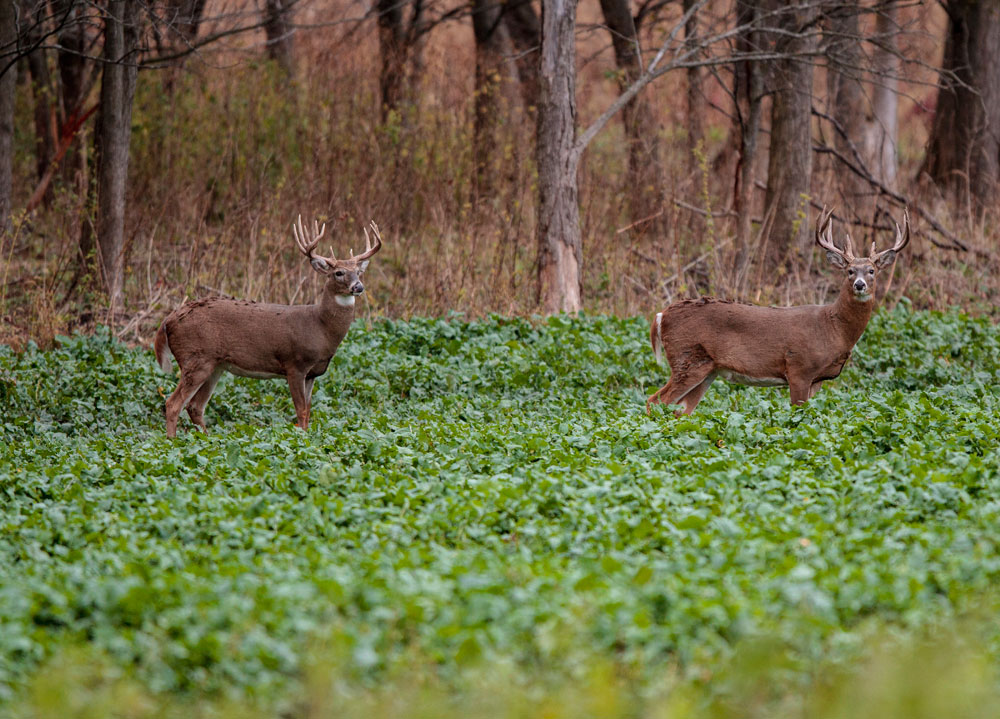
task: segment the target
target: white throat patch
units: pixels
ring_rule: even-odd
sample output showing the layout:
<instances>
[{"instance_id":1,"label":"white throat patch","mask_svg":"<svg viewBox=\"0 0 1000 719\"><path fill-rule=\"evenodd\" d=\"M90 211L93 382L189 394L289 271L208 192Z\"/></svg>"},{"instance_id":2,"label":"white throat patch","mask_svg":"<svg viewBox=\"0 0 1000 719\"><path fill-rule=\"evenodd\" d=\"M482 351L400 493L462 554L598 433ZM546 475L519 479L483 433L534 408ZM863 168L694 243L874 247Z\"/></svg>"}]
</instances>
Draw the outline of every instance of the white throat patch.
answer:
<instances>
[{"instance_id":1,"label":"white throat patch","mask_svg":"<svg viewBox=\"0 0 1000 719\"><path fill-rule=\"evenodd\" d=\"M355 307L355 299L356 299L354 295L336 295L335 300L338 305L345 307Z\"/></svg>"}]
</instances>

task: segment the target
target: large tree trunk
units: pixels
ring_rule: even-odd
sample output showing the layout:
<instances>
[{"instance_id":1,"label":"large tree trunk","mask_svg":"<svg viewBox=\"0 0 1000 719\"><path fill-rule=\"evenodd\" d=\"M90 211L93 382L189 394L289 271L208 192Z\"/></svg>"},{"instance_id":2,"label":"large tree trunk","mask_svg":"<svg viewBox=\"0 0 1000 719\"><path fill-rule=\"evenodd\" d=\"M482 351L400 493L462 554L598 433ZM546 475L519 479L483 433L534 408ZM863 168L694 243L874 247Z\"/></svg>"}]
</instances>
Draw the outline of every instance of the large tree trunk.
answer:
<instances>
[{"instance_id":1,"label":"large tree trunk","mask_svg":"<svg viewBox=\"0 0 1000 719\"><path fill-rule=\"evenodd\" d=\"M704 105L702 74L702 69L695 66L687 68L687 129L689 146L695 149L704 139L703 121ZM698 13L693 13L685 25L685 36L687 43L696 42L698 34ZM683 0L682 9L685 14L696 4L697 0ZM693 152L688 156L689 168L694 169L697 165L697 158Z\"/></svg>"},{"instance_id":2,"label":"large tree trunk","mask_svg":"<svg viewBox=\"0 0 1000 719\"><path fill-rule=\"evenodd\" d=\"M942 69L954 76L942 75L937 100L935 116L922 170L936 183L966 201L971 201L979 213L995 204L997 183L1000 178L1000 71L996 62L1000 54L1000 5L994 0L954 0L946 5L949 17Z\"/></svg>"},{"instance_id":3,"label":"large tree trunk","mask_svg":"<svg viewBox=\"0 0 1000 719\"><path fill-rule=\"evenodd\" d=\"M537 232L538 244L538 298L542 313L577 312L582 308L581 293L581 274L582 256L577 173L579 158L575 148L575 38L576 0L544 0L542 14L542 35L536 148L539 188Z\"/></svg>"},{"instance_id":4,"label":"large tree trunk","mask_svg":"<svg viewBox=\"0 0 1000 719\"><path fill-rule=\"evenodd\" d=\"M423 33L422 18L425 0L377 0L376 7L378 14L378 33L381 63L380 72L381 107L383 123L390 113L399 109L402 104L409 99L419 71L420 57L420 41ZM408 22L404 17L404 9L408 4L411 10Z\"/></svg>"},{"instance_id":5,"label":"large tree trunk","mask_svg":"<svg viewBox=\"0 0 1000 719\"><path fill-rule=\"evenodd\" d=\"M16 62L11 62L6 54L15 49L18 37L16 14L13 0L0 0L0 54L5 55L0 62L0 118L0 237L5 236L11 226L13 147L15 99L16 91Z\"/></svg>"},{"instance_id":6,"label":"large tree trunk","mask_svg":"<svg viewBox=\"0 0 1000 719\"><path fill-rule=\"evenodd\" d=\"M52 98L52 80L44 50L38 49L28 54L26 59L30 78L33 103L33 116L35 129L36 172L40 181L48 168L56 148L56 120ZM44 4L29 0L20 0L21 20L21 33L24 45L30 46L40 42L43 34ZM46 195L46 201L51 197L51 190Z\"/></svg>"},{"instance_id":7,"label":"large tree trunk","mask_svg":"<svg viewBox=\"0 0 1000 719\"><path fill-rule=\"evenodd\" d=\"M827 88L831 106L831 113L838 126L833 133L835 147L843 157L852 158L855 151L862 153L866 127L868 104L861 78L862 57L859 18L860 9L857 0L851 3L845 3L831 14L829 29L830 40L827 51ZM845 210L859 219L869 214L862 198L871 192L867 182L845 166L837 165L836 172L846 203Z\"/></svg>"},{"instance_id":8,"label":"large tree trunk","mask_svg":"<svg viewBox=\"0 0 1000 719\"><path fill-rule=\"evenodd\" d=\"M779 260L786 258L790 249L803 249L806 245L809 232L807 215L812 165L811 106L813 82L813 68L808 60L791 56L773 63L773 97L767 185L764 205L772 216L769 240L772 259ZM788 35L779 35L774 48L792 55L809 50L810 40ZM799 13L789 9L779 17L778 26L787 33L798 33L805 24Z\"/></svg>"},{"instance_id":9,"label":"large tree trunk","mask_svg":"<svg viewBox=\"0 0 1000 719\"><path fill-rule=\"evenodd\" d=\"M538 54L541 38L541 29L539 19L531 0L512 0L504 5L503 14L504 23L517 54L516 62L524 106L532 114L538 104L539 82L539 59Z\"/></svg>"},{"instance_id":10,"label":"large tree trunk","mask_svg":"<svg viewBox=\"0 0 1000 719\"><path fill-rule=\"evenodd\" d=\"M656 216L662 208L661 153L657 124L647 99L640 92L623 107L622 115L628 151L626 186L631 220L635 222ZM629 0L601 0L602 12L611 37L617 66L619 70L619 88L624 92L641 74L636 27L631 13ZM664 222L657 222L655 230L664 230ZM655 229L647 225L640 225L641 230ZM665 218L661 211L658 217Z\"/></svg>"},{"instance_id":11,"label":"large tree trunk","mask_svg":"<svg viewBox=\"0 0 1000 719\"><path fill-rule=\"evenodd\" d=\"M83 104L90 87L88 79L88 68L91 62L87 58L86 38L84 26L81 20L82 9L75 0L53 0L52 14L60 18L66 17L67 21L59 33L58 39L60 48L57 57L59 73L60 97L61 106L57 114L59 128L64 128L71 119L84 111ZM63 178L69 182L75 182L81 194L87 186L86 149L70 147L62 162Z\"/></svg>"},{"instance_id":12,"label":"large tree trunk","mask_svg":"<svg viewBox=\"0 0 1000 719\"><path fill-rule=\"evenodd\" d=\"M748 262L752 227L753 199L756 182L758 146L765 88L763 69L760 65L749 61L736 64L734 75L734 93L737 104L734 122L738 148L738 159L736 169L734 200L737 220L733 274L733 289L738 290L739 279L743 276ZM759 9L756 3L748 0L738 0L736 8L737 26L756 25L759 15ZM737 48L740 52L748 52L758 48L761 33L752 30L742 32L738 39Z\"/></svg>"},{"instance_id":13,"label":"large tree trunk","mask_svg":"<svg viewBox=\"0 0 1000 719\"><path fill-rule=\"evenodd\" d=\"M864 133L865 158L875 178L894 191L897 185L898 105L898 79L900 72L900 59L898 53L898 35L900 31L897 20L898 9L894 1L880 6L876 20L877 44L872 53L872 71L874 75L871 91L871 110Z\"/></svg>"},{"instance_id":14,"label":"large tree trunk","mask_svg":"<svg viewBox=\"0 0 1000 719\"><path fill-rule=\"evenodd\" d=\"M138 35L136 3L132 0L109 0L104 31L103 69L100 102L95 138L97 169L97 207L96 230L98 268L112 311L121 308L125 257L124 227L132 106L137 74L136 53Z\"/></svg>"},{"instance_id":15,"label":"large tree trunk","mask_svg":"<svg viewBox=\"0 0 1000 719\"><path fill-rule=\"evenodd\" d=\"M289 0L266 0L265 7L264 26L268 56L275 61L284 73L290 76L294 74L294 62L291 20L291 12L288 8Z\"/></svg>"},{"instance_id":16,"label":"large tree trunk","mask_svg":"<svg viewBox=\"0 0 1000 719\"><path fill-rule=\"evenodd\" d=\"M475 163L474 195L477 199L487 197L492 193L496 168L497 133L500 119L500 106L504 44L506 29L501 22L501 6L494 0L473 0L472 18L475 41L476 56L474 102L474 131L473 144Z\"/></svg>"}]
</instances>

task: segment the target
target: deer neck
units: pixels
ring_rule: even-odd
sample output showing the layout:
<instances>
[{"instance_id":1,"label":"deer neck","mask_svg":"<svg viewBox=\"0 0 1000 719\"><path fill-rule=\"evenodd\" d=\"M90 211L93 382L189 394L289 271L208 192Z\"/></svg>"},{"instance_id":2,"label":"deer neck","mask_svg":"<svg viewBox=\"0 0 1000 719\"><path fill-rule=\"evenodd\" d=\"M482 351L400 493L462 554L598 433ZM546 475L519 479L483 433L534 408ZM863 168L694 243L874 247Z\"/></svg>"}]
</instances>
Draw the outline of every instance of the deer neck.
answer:
<instances>
[{"instance_id":1,"label":"deer neck","mask_svg":"<svg viewBox=\"0 0 1000 719\"><path fill-rule=\"evenodd\" d=\"M845 341L852 347L862 335L871 317L875 302L874 297L867 301L861 301L856 298L849 284L844 284L837 299L830 307L832 321Z\"/></svg>"},{"instance_id":2,"label":"deer neck","mask_svg":"<svg viewBox=\"0 0 1000 719\"><path fill-rule=\"evenodd\" d=\"M332 334L343 336L347 331L354 317L355 304L356 298L352 295L343 295L325 290L317 306L319 318Z\"/></svg>"}]
</instances>

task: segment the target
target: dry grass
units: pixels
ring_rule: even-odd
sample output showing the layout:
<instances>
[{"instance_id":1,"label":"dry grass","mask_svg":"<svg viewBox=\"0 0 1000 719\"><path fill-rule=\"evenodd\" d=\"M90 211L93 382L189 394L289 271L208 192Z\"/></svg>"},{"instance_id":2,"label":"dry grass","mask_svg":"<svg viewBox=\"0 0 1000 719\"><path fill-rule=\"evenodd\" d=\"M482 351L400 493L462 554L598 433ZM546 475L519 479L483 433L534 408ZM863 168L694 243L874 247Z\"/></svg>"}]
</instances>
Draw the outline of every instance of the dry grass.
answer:
<instances>
[{"instance_id":1,"label":"dry grass","mask_svg":"<svg viewBox=\"0 0 1000 719\"><path fill-rule=\"evenodd\" d=\"M327 30L299 34L300 75L291 84L265 63L244 60L235 65L215 58L189 62L183 75L142 73L136 98L126 235L129 243L126 316L109 319L85 277L68 295L76 264L76 239L85 208L70 187L57 192L53 203L24 219L1 249L0 343L51 342L54 335L112 320L123 339L146 342L162 316L185 299L217 292L258 300L305 303L319 294L320 279L297 254L288 229L297 213L331 222L335 254L360 246L362 224L373 218L382 228L386 247L370 267L365 314L399 317L455 312L521 314L535 311L535 181L532 121L509 91L496 164L496 194L472 203L472 51L468 28L453 24L436 33L427 50L419 104L381 124L377 104L377 56L370 26L339 41ZM684 133L683 76L678 73L649 88L662 123L665 233L642 233L644 224L626 231L623 136L619 125L611 125L589 148L580 177L584 251L584 296L588 312L649 314L675 298L708 292L766 303L817 302L828 298L837 279L811 250L796 248L784 270L767 266L759 243L745 277L734 282L731 207L733 159L726 151L728 123L717 111L710 115L708 145L697 163ZM924 192L925 206L974 249L966 254L940 250L919 234L896 269L887 302L908 296L917 307L962 306L975 313L994 314L1000 288L994 218L979 223ZM595 116L616 94L604 32L581 33L579 96L581 119ZM16 201L26 199L33 185L30 93L22 87L18 106ZM908 111L904 101L903 177L915 176L927 119ZM840 203L835 172L817 162L813 197ZM708 208L719 214L709 225L704 214ZM724 98L718 87L708 88L717 102Z\"/></svg>"}]
</instances>

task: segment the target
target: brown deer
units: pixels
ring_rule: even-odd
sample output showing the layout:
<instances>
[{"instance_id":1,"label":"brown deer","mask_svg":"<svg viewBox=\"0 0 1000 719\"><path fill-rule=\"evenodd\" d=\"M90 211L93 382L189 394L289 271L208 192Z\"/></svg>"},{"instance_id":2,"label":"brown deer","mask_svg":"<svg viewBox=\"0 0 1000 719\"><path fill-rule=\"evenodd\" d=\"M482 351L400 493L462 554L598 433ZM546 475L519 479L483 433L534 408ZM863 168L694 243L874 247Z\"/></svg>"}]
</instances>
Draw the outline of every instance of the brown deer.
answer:
<instances>
[{"instance_id":1,"label":"brown deer","mask_svg":"<svg viewBox=\"0 0 1000 719\"><path fill-rule=\"evenodd\" d=\"M803 404L819 390L823 381L838 377L868 323L873 310L877 274L891 266L910 238L909 215L904 209L904 230L896 226L896 241L891 248L877 253L873 242L868 257L855 257L849 233L843 251L835 246L830 226L832 213L824 211L817 220L816 240L834 266L845 271L838 298L831 304L781 308L750 305L707 297L676 302L655 316L651 329L651 343L658 363L664 353L672 370L669 382L647 399L647 413L655 403L683 404L683 413L690 415L717 376L735 383L757 386L789 386L791 405Z\"/></svg>"},{"instance_id":2,"label":"brown deer","mask_svg":"<svg viewBox=\"0 0 1000 719\"><path fill-rule=\"evenodd\" d=\"M180 412L186 407L191 420L205 432L204 410L221 375L226 371L241 376L263 379L285 377L288 383L300 428L306 429L309 423L312 387L316 377L323 375L353 321L355 300L364 290L361 278L372 256L383 246L378 228L373 221L370 226L375 242L372 246L368 228L364 228L367 250L344 261L313 252L326 230L314 221L311 241L307 239L300 216L292 229L298 247L308 258L314 270L328 277L319 302L311 305L284 305L259 303L216 297L186 303L168 316L158 329L154 344L157 361L165 372L170 372L170 353L177 361L182 372L176 391L165 401L167 435L174 438Z\"/></svg>"}]
</instances>

